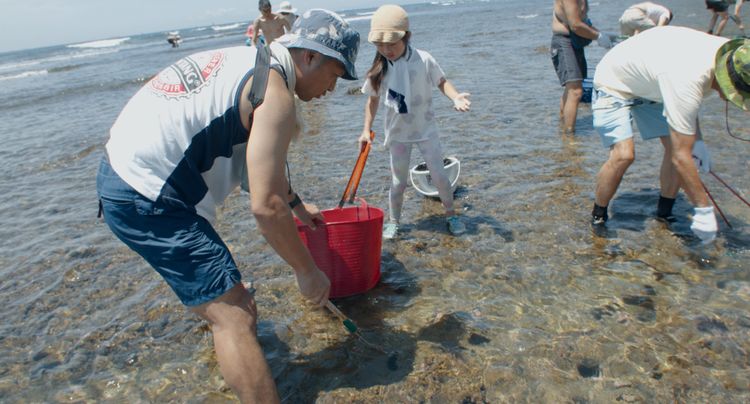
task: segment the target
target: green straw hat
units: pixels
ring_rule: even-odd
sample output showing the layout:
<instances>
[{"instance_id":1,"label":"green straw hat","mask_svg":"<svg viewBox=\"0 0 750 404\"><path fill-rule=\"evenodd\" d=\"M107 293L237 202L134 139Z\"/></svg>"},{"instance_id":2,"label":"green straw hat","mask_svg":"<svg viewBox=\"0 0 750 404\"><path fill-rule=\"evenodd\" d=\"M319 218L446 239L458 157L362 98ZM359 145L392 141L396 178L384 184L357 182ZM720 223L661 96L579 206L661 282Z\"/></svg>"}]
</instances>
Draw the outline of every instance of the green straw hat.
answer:
<instances>
[{"instance_id":1,"label":"green straw hat","mask_svg":"<svg viewBox=\"0 0 750 404\"><path fill-rule=\"evenodd\" d=\"M742 38L731 40L723 45L717 52L715 59L715 76L721 91L727 100L731 102L738 107L746 111L750 110L750 39Z\"/></svg>"}]
</instances>

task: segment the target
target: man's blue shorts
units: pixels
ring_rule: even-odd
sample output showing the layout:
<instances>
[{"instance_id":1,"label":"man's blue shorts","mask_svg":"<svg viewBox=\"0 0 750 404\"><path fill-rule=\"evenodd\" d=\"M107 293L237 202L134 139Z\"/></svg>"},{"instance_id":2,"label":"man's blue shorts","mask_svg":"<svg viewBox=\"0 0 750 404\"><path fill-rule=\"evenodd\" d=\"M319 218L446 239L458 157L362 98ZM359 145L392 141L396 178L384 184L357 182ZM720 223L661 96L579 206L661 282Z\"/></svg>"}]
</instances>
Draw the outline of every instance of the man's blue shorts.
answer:
<instances>
[{"instance_id":1,"label":"man's blue shorts","mask_svg":"<svg viewBox=\"0 0 750 404\"><path fill-rule=\"evenodd\" d=\"M632 123L634 119L643 140L647 140L660 137L666 137L670 135L669 126L663 113L664 105L660 103L636 98L627 100L609 94L601 90L595 89L593 93L592 107L593 113L593 124L599 134L604 147L609 148L615 144L633 137L633 128Z\"/></svg>"},{"instance_id":2,"label":"man's blue shorts","mask_svg":"<svg viewBox=\"0 0 750 404\"><path fill-rule=\"evenodd\" d=\"M241 275L228 249L208 221L196 213L194 209L177 201L166 200L161 198L154 202L138 193L118 176L105 158L101 162L97 178L97 190L105 221L117 237L146 260L165 280L186 306L196 306L210 301L224 294L241 280Z\"/></svg>"}]
</instances>

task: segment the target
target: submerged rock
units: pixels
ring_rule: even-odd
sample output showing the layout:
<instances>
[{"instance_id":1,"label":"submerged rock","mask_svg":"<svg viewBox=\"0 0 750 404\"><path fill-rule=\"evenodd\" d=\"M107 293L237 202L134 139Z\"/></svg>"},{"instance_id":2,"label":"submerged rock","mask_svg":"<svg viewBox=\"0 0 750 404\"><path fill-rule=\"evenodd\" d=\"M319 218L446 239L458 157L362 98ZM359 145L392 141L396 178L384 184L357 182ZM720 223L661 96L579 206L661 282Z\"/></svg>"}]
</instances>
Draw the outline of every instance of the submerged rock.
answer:
<instances>
[{"instance_id":1,"label":"submerged rock","mask_svg":"<svg viewBox=\"0 0 750 404\"><path fill-rule=\"evenodd\" d=\"M599 364L594 361L589 359L586 359L577 365L577 369L580 375L585 378L596 378L601 376L601 369Z\"/></svg>"}]
</instances>

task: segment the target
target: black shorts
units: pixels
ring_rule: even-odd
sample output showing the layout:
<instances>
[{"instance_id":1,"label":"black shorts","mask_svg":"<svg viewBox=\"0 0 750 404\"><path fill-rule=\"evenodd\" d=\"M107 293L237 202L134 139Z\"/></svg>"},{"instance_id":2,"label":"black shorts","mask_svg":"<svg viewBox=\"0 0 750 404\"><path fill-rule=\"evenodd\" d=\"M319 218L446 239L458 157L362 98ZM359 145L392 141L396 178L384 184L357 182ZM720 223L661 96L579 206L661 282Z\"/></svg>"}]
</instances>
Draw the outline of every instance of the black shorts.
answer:
<instances>
[{"instance_id":1,"label":"black shorts","mask_svg":"<svg viewBox=\"0 0 750 404\"><path fill-rule=\"evenodd\" d=\"M560 82L561 86L565 86L568 82L581 81L587 77L587 64L583 48L574 48L571 43L570 37L559 34L553 34L550 49L550 55L555 69Z\"/></svg>"},{"instance_id":2,"label":"black shorts","mask_svg":"<svg viewBox=\"0 0 750 404\"><path fill-rule=\"evenodd\" d=\"M729 4L727 1L723 0L707 0L705 1L707 9L708 9L718 12L725 12L728 10Z\"/></svg>"}]
</instances>

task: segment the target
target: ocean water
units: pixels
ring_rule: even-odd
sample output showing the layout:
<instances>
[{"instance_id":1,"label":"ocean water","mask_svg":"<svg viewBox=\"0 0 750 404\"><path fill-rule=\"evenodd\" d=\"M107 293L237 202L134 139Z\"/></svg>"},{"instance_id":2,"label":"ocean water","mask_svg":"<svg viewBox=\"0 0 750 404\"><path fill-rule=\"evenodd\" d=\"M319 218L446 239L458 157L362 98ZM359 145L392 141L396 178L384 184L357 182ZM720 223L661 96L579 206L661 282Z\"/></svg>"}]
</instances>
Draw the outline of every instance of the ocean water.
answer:
<instances>
[{"instance_id":1,"label":"ocean water","mask_svg":"<svg viewBox=\"0 0 750 404\"><path fill-rule=\"evenodd\" d=\"M258 287L259 335L284 402L747 402L750 398L750 209L711 176L702 177L732 226L720 221L720 237L714 246L702 248L689 231L691 207L682 193L675 208L678 221L668 226L654 220L661 146L637 140L637 157L612 204L612 217L605 232L593 234L588 224L596 174L607 155L593 129L589 106L581 106L576 137L560 138L557 111L561 91L549 58L551 0L430 2L408 6L415 46L431 52L459 90L472 93L472 112L460 114L436 91L435 105L444 151L461 159L462 169L457 196L469 233L456 239L445 232L440 203L407 190L403 219L406 231L398 241L383 243L381 283L367 293L335 302L384 353L352 337L328 311L307 305L299 295L291 269L281 261L259 235L245 195L232 193L221 212L217 228L233 251L244 277L254 279ZM200 50L244 44L244 25L182 29L183 45L173 50L160 33L0 54L0 195L0 318L0 402L232 402L236 400L220 376L207 325L188 312L149 266L117 240L98 217L94 178L110 126L125 103L151 76L180 57ZM303 106L308 136L294 145L289 155L293 182L305 199L325 208L335 207L357 157L356 140L361 130L365 98L355 91L362 83L341 81L333 95ZM715 94L703 104L702 126L717 174L748 200L748 143L729 138L724 128L724 105ZM371 205L387 207L388 153L378 146L372 151L359 192ZM664 0L675 12L675 24L704 29L710 16L700 1ZM597 27L615 32L623 4L614 0L591 1L591 17ZM366 38L371 10L345 11L355 28ZM750 138L748 115L731 109L728 120L736 132ZM375 48L364 41L356 67L362 76L372 60ZM586 50L592 68L606 51L593 45ZM731 21L724 34L737 34Z\"/></svg>"}]
</instances>

